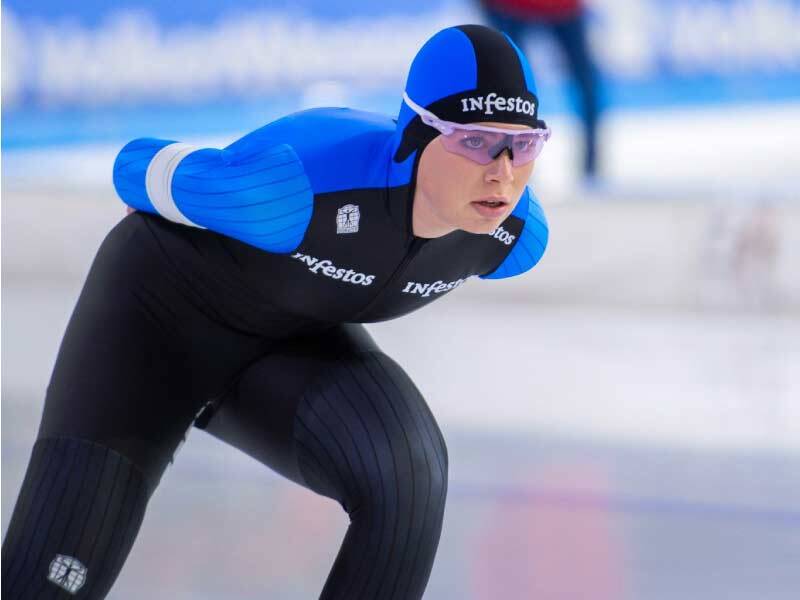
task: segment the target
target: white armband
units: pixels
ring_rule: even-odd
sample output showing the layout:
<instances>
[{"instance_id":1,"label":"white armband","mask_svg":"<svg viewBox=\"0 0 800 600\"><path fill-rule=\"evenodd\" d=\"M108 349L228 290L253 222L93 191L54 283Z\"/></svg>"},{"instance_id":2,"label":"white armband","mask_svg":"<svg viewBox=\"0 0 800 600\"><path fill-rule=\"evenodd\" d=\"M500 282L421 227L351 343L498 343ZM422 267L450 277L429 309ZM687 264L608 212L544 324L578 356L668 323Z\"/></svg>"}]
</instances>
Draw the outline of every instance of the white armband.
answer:
<instances>
[{"instance_id":1,"label":"white armband","mask_svg":"<svg viewBox=\"0 0 800 600\"><path fill-rule=\"evenodd\" d=\"M182 160L191 153L200 148L184 143L174 143L166 146L156 153L148 165L145 180L145 187L148 198L158 213L168 220L199 228L203 227L189 220L178 208L173 197L171 187L175 171Z\"/></svg>"}]
</instances>

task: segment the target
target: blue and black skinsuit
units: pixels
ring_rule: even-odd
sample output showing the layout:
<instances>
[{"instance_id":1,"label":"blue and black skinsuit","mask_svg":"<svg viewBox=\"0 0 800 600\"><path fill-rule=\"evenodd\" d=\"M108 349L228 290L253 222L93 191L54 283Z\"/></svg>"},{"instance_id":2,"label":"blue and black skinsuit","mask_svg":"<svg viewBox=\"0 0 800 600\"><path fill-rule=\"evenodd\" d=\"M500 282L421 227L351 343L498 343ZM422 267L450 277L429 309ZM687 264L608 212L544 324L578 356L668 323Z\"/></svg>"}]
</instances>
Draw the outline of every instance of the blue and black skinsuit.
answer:
<instances>
[{"instance_id":1,"label":"blue and black skinsuit","mask_svg":"<svg viewBox=\"0 0 800 600\"><path fill-rule=\"evenodd\" d=\"M111 231L99 249L63 339L48 390L39 433L3 547L3 598L103 598L108 593L136 538L147 502L192 424L237 447L293 481L339 502L352 521L320 597L328 599L421 599L430 574L442 526L447 486L447 451L442 435L423 397L400 366L380 350L360 323L391 319L419 309L474 277L493 279L517 275L533 267L545 251L548 230L540 206L528 189L495 234L481 235L457 231L435 239L414 237L411 227L414 180L421 151L437 135L403 103L398 119L335 107L292 114L251 133L222 150L189 148L171 141L138 139L123 147L114 164L114 185L124 202L137 209ZM481 101L462 103L462 98L522 98L538 109L533 78L519 50L502 34L478 25L443 29L423 46L412 65L406 89L410 98L448 120L539 124L535 114L499 113Z\"/></svg>"}]
</instances>

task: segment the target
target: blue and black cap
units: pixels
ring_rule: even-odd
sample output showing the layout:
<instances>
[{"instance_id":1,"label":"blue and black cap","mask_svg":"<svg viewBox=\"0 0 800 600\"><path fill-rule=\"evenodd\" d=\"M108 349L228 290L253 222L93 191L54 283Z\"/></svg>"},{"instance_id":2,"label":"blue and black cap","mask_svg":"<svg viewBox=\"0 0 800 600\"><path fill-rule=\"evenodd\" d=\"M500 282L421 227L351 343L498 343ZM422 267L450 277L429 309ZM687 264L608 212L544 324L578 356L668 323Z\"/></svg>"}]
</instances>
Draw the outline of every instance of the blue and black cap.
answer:
<instances>
[{"instance_id":1,"label":"blue and black cap","mask_svg":"<svg viewBox=\"0 0 800 600\"><path fill-rule=\"evenodd\" d=\"M527 59L507 35L489 27L480 25L462 25L441 30L426 42L413 60L404 91L412 101L445 120L461 123L494 122L521 124L536 128L545 128L545 123L538 118L539 103L534 78ZM397 127L401 140L394 157L395 162L403 162L416 150L421 150L440 133L425 123L404 101L401 106Z\"/></svg>"}]
</instances>

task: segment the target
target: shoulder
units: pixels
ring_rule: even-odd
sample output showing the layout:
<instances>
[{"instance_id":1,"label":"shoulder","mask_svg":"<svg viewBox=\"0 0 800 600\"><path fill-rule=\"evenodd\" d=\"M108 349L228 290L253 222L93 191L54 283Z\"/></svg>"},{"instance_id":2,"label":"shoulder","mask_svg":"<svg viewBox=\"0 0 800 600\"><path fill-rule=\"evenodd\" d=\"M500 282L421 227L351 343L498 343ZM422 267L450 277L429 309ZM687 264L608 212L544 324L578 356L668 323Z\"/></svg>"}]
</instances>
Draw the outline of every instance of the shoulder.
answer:
<instances>
[{"instance_id":1,"label":"shoulder","mask_svg":"<svg viewBox=\"0 0 800 600\"><path fill-rule=\"evenodd\" d=\"M527 186L509 219L523 220L523 226L520 234L509 252L497 268L491 272L480 277L484 279L497 279L511 277L521 274L531 269L539 262L545 251L548 242L549 232L547 221L540 204L534 193Z\"/></svg>"},{"instance_id":2,"label":"shoulder","mask_svg":"<svg viewBox=\"0 0 800 600\"><path fill-rule=\"evenodd\" d=\"M249 134L228 147L226 151L238 153L247 153L257 146L284 144L291 146L302 164L315 194L385 186L392 138L396 125L389 116L344 108L317 108L294 113L277 120Z\"/></svg>"}]
</instances>

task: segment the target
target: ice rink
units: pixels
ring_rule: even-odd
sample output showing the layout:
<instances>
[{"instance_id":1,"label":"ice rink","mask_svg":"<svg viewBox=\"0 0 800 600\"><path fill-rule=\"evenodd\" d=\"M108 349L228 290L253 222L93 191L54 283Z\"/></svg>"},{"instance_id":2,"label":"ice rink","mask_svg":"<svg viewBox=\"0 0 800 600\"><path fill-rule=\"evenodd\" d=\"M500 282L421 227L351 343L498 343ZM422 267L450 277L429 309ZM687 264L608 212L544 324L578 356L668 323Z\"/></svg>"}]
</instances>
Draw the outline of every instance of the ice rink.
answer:
<instances>
[{"instance_id":1,"label":"ice rink","mask_svg":"<svg viewBox=\"0 0 800 600\"><path fill-rule=\"evenodd\" d=\"M800 587L800 284L797 274L800 227L798 139L784 133L800 126L799 108L786 105L773 110L691 111L653 120L643 116L612 117L607 124L609 178L600 186L584 189L569 177L575 126L565 120L538 168L538 188L552 229L550 245L542 263L526 276L505 282L474 281L409 318L368 327L382 347L406 369L426 397L448 442L451 471L444 528L426 599L530 598L790 600ZM151 501L142 530L110 597L191 599L310 598L318 595L348 523L339 505L296 486L201 431L194 430ZM63 330L97 245L123 212L108 179L116 146L4 152L2 222L2 527L5 532L34 439L47 382ZM731 124L761 128L756 142L732 132ZM707 155L711 144L728 149L724 162Z\"/></svg>"}]
</instances>

